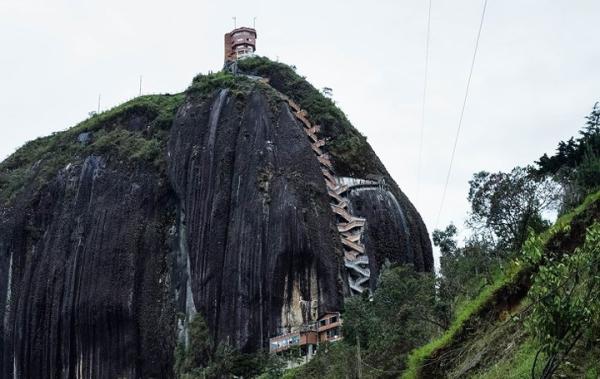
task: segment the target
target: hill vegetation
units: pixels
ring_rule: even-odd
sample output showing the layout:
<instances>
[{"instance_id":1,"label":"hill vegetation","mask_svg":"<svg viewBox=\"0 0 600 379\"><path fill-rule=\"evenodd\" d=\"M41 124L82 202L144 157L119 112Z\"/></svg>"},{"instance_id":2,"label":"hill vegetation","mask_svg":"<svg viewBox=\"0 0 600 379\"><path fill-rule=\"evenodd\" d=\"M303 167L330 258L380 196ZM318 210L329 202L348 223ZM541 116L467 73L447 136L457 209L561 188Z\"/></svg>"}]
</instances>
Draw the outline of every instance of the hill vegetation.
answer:
<instances>
[{"instance_id":1,"label":"hill vegetation","mask_svg":"<svg viewBox=\"0 0 600 379\"><path fill-rule=\"evenodd\" d=\"M414 273L409 267L391 267L382 274L373 298L352 298L347 301L344 316L344 340L334 346L327 346L309 364L286 373L288 378L309 378L319 374L324 377L401 378L549 378L553 376L597 378L600 371L600 315L600 275L600 185L597 181L599 158L598 141L600 137L598 109L595 105L578 139L560 143L555 157L543 156L535 166L518 167L507 173L476 172L471 180L468 198L472 207L467 225L470 237L461 245L456 239L458 228L452 224L433 233L433 241L441 250L441 270L437 277ZM560 217L552 226L543 215L557 211Z\"/></svg>"},{"instance_id":2,"label":"hill vegetation","mask_svg":"<svg viewBox=\"0 0 600 379\"><path fill-rule=\"evenodd\" d=\"M190 345L177 345L174 369L178 377L190 379L212 377L310 378L429 378L442 377L465 378L548 378L554 376L596 378L600 373L600 125L600 108L595 105L578 136L559 143L556 154L542 156L534 165L515 168L509 172L478 172L473 175L468 195L471 208L466 226L469 236L465 241L457 241L458 227L452 224L433 233L433 240L441 252L439 275L418 273L409 265L387 265L378 279L378 287L371 296L347 298L344 308L343 342L320 345L317 356L304 366L285 371L286 362L294 359L294 351L284 357L270 356L265 351L246 355L212 339L202 318L198 316L191 324ZM142 96L103 113L94 115L71 129L31 141L0 164L0 204L11 205L22 193L37 194L61 169L70 164L80 164L87 155L101 154L114 165L128 167L147 166L161 177L166 177L167 161L165 152L170 129L177 111L189 95L209 99L220 89L227 88L239 99L246 97L255 87L269 93L269 88L246 77L220 72L196 77L186 92L180 94ZM292 67L257 57L240 61L240 72L268 78L274 88L289 95L310 113L311 121L322 126L339 175L361 177L388 175L366 141L337 106L297 74ZM554 225L544 216L553 212L559 216Z\"/></svg>"}]
</instances>

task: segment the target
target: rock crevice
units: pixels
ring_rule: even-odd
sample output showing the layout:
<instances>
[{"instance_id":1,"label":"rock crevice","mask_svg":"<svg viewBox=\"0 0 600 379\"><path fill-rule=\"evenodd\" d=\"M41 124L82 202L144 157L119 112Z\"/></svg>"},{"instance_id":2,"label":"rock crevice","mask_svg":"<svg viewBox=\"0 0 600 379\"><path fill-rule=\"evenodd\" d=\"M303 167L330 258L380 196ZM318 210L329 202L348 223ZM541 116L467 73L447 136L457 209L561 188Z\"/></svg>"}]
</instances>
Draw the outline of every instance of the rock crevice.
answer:
<instances>
[{"instance_id":1,"label":"rock crevice","mask_svg":"<svg viewBox=\"0 0 600 379\"><path fill-rule=\"evenodd\" d=\"M113 378L172 378L176 343L186 340L188 319L198 313L206 320L215 340L249 353L268 346L268 338L286 332L316 319L321 312L342 310L344 297L351 293L345 259L349 250L365 255L355 267L375 278L384 261L413 263L418 270L432 270L432 257L427 232L416 210L387 174L378 173L385 186L356 187L333 174L331 168L348 166L341 157L328 152L329 140L302 112L259 81L250 86L217 90L213 93L189 91L174 107L169 96L164 99L175 115L170 127L154 119L162 116L159 108L146 115L143 107L110 116L105 127L118 132L119 141L104 141L102 125L95 129L83 148L79 131L72 136L76 147L70 164L52 172L43 183L34 183L49 166L43 159L21 169L31 178L10 203L0 204L0 377ZM141 156L151 157L154 161L127 160L127 142ZM150 130L147 125L160 125L161 131ZM331 207L332 201L339 207L338 213ZM367 184L374 178L362 178Z\"/></svg>"}]
</instances>

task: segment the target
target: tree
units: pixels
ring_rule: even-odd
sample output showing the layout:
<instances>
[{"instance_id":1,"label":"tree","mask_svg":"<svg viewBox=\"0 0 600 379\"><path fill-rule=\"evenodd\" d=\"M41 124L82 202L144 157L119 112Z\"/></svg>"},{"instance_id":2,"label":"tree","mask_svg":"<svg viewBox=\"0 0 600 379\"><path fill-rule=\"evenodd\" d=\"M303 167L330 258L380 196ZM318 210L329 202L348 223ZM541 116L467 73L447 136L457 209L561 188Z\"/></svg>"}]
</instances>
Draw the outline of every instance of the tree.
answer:
<instances>
[{"instance_id":1,"label":"tree","mask_svg":"<svg viewBox=\"0 0 600 379\"><path fill-rule=\"evenodd\" d=\"M397 377L404 366L406 357L411 350L425 343L445 326L436 316L435 307L436 300L434 275L416 272L411 266L397 266L384 269L380 277L378 287L375 291L372 298L356 296L346 301L344 316L344 341L352 345L356 352L356 344L360 343L365 370L369 369L378 373L378 377Z\"/></svg>"},{"instance_id":2,"label":"tree","mask_svg":"<svg viewBox=\"0 0 600 379\"><path fill-rule=\"evenodd\" d=\"M332 98L333 94L333 89L329 87L323 87L321 91L324 96L328 98Z\"/></svg>"},{"instance_id":3,"label":"tree","mask_svg":"<svg viewBox=\"0 0 600 379\"><path fill-rule=\"evenodd\" d=\"M343 317L343 340L332 344L320 344L318 354L307 364L290 373L288 377L301 378L330 377L337 378L398 378L405 366L408 353L413 349L422 345L441 330L443 326L435 316L435 283L433 274L416 272L412 266L385 266L379 277L378 286L371 297L368 293L346 299Z\"/></svg>"},{"instance_id":4,"label":"tree","mask_svg":"<svg viewBox=\"0 0 600 379\"><path fill-rule=\"evenodd\" d=\"M596 223L588 229L585 244L572 253L557 257L545 255L528 295L532 303L531 314L526 324L541 346L536 356L532 369L532 378L536 376L538 364L543 353L545 358L540 378L550 378L577 343L596 344L600 329L600 223ZM539 238L528 241L525 251L527 258L534 264L542 260Z\"/></svg>"},{"instance_id":5,"label":"tree","mask_svg":"<svg viewBox=\"0 0 600 379\"><path fill-rule=\"evenodd\" d=\"M179 377L189 376L194 377L193 373L204 367L210 362L213 348L213 342L207 325L204 319L199 313L191 317L188 325L189 329L189 337L187 346L182 343L177 346L175 368L176 375Z\"/></svg>"},{"instance_id":6,"label":"tree","mask_svg":"<svg viewBox=\"0 0 600 379\"><path fill-rule=\"evenodd\" d=\"M537 178L530 174L532 167L516 167L509 173L499 172L495 173L481 172L474 174L473 179L469 182L470 186L468 198L471 204L471 213L467 224L478 233L481 238L490 240L495 246L496 253L506 255L510 252L518 251L528 236L529 229L539 232L547 227L549 223L543 219L543 213L557 208L561 193L560 188L553 180L546 178Z\"/></svg>"},{"instance_id":7,"label":"tree","mask_svg":"<svg viewBox=\"0 0 600 379\"><path fill-rule=\"evenodd\" d=\"M280 378L286 362L279 357L263 351L247 354L242 353L225 342L215 343L204 319L200 314L196 314L191 319L189 323L188 341L187 346L181 342L176 349L175 373L177 378L186 379L205 379L239 377L257 377L262 374L261 379Z\"/></svg>"},{"instance_id":8,"label":"tree","mask_svg":"<svg viewBox=\"0 0 600 379\"><path fill-rule=\"evenodd\" d=\"M452 224L452 223L443 230L435 229L432 235L432 239L435 246L439 247L440 251L443 256L448 256L452 254L456 251L457 247L456 236L458 231L455 225Z\"/></svg>"},{"instance_id":9,"label":"tree","mask_svg":"<svg viewBox=\"0 0 600 379\"><path fill-rule=\"evenodd\" d=\"M463 246L459 247L456 241L457 228L452 223L443 230L434 230L433 235L433 243L440 248L440 271L437 280L437 299L436 308L439 319L448 327L457 304L462 300L472 298L480 291L482 286L492 281L492 272L502 263L493 253L493 248L487 240L475 234L468 239Z\"/></svg>"},{"instance_id":10,"label":"tree","mask_svg":"<svg viewBox=\"0 0 600 379\"><path fill-rule=\"evenodd\" d=\"M564 187L563 212L580 203L585 196L600 187L600 144L600 104L596 103L591 112L586 118L585 126L579 131L579 137L559 142L556 152L553 156L543 155L536 163L535 173L542 177L551 177Z\"/></svg>"}]
</instances>

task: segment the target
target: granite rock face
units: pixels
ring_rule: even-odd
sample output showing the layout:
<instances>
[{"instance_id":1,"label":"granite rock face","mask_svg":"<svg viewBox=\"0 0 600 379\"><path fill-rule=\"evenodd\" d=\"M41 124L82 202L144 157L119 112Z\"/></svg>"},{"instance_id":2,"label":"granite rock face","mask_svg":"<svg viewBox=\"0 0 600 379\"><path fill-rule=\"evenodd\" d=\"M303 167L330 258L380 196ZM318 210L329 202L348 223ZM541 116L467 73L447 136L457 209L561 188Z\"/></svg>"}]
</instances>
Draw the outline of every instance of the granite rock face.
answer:
<instances>
[{"instance_id":1,"label":"granite rock face","mask_svg":"<svg viewBox=\"0 0 600 379\"><path fill-rule=\"evenodd\" d=\"M172 350L176 346L173 334L174 310L170 301L168 254L165 231L173 216L174 208L165 188L161 188L155 174L145 171L126 172L107 166L102 157L90 156L81 164L63 168L44 190L9 210L4 209L0 226L0 317L0 376L4 378L93 377L104 378L127 377L165 377L172 372Z\"/></svg>"},{"instance_id":2,"label":"granite rock face","mask_svg":"<svg viewBox=\"0 0 600 379\"><path fill-rule=\"evenodd\" d=\"M425 227L413 206L395 185L387 188L375 187L356 189L349 191L350 208L353 214L368 220L366 227L364 239L366 248L370 258L370 266L372 277L378 277L382 264L389 263L397 263L410 264L420 271L431 271L433 266L433 257L422 252L431 247Z\"/></svg>"},{"instance_id":3,"label":"granite rock face","mask_svg":"<svg viewBox=\"0 0 600 379\"><path fill-rule=\"evenodd\" d=\"M252 351L268 342L267 338L287 327L299 326L308 319L299 303L316 300L321 310L340 309L343 289L337 283L342 274L339 258L341 248L328 207L328 197L319 166L301 129L287 107L282 106L274 112L270 109L267 98L258 91L251 92L245 102L236 101L227 90L220 90L212 102L196 102L192 96L184 103L174 121L169 146L169 174L179 201L186 232L183 244L189 255L192 297L197 311L202 312L217 340L229 340L244 351Z\"/></svg>"},{"instance_id":4,"label":"granite rock face","mask_svg":"<svg viewBox=\"0 0 600 379\"><path fill-rule=\"evenodd\" d=\"M258 85L243 93L225 87L203 95L190 92L178 109L169 130L165 131L164 165L124 164L109 149L75 157L39 189L26 184L13 200L0 205L0 378L172 378L175 346L186 337L186 319L198 313L204 317L215 339L249 353L267 346L269 337L297 327L324 311L340 310L349 291L343 260L343 251L321 170L302 127L285 102L277 100L266 87ZM418 270L432 271L433 261L428 235L420 216L383 168L378 174L382 187L351 190L348 196L352 212L367 219L365 243L374 277L384 262L413 263ZM119 125L110 126L137 135L147 134L149 119L137 113L120 117ZM25 167L33 178L43 169L44 161ZM96 138L93 134L86 149L94 149ZM343 157L332 157L341 168ZM72 143L81 145L75 134Z\"/></svg>"}]
</instances>

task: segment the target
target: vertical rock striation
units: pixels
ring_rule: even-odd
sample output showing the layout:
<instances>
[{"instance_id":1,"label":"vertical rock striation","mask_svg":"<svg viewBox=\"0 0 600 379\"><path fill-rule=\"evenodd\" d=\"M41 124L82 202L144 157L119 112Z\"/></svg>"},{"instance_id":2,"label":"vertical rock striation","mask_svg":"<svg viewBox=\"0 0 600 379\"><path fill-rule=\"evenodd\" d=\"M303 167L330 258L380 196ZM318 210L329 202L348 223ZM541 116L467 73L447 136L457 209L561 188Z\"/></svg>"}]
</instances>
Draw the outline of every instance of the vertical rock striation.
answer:
<instances>
[{"instance_id":1,"label":"vertical rock striation","mask_svg":"<svg viewBox=\"0 0 600 379\"><path fill-rule=\"evenodd\" d=\"M80 165L71 165L61 170L53 181L27 204L23 202L4 213L0 227L0 266L3 273L7 266L10 275L2 275L0 308L3 321L0 337L0 376L4 378L91 377L97 378L170 376L173 355L160 346L174 346L175 341L170 332L174 316L169 298L168 268L166 259L165 231L172 211L165 189L161 188L154 173L143 170L126 171L109 166L101 156L90 156Z\"/></svg>"},{"instance_id":2,"label":"vertical rock striation","mask_svg":"<svg viewBox=\"0 0 600 379\"><path fill-rule=\"evenodd\" d=\"M192 96L182 105L173 125L169 147L169 173L180 202L180 211L185 217L193 299L219 341L228 341L242 350L249 351L266 345L266 339L286 328L296 327L309 320L299 301L317 301L321 310L340 309L342 288L337 282L340 275L339 256L340 247L328 208L327 194L318 163L312 154L308 141L287 107L281 104L273 110L264 94L257 90L249 94L247 101L239 102L226 90L220 90L211 103L198 101Z\"/></svg>"},{"instance_id":3,"label":"vertical rock striation","mask_svg":"<svg viewBox=\"0 0 600 379\"><path fill-rule=\"evenodd\" d=\"M318 312L342 310L344 297L350 294L343 249L320 164L301 123L271 87L257 81L221 73L196 81L184 96L143 97L118 110L85 122L82 126L33 143L0 164L0 378L172 378L175 346L186 334L183 320L177 329L177 313L204 316L215 339L249 353L268 346L268 338L316 319ZM348 211L365 220L363 237L373 279L386 261L412 263L419 270L432 271L433 261L427 232L416 210L390 177L370 147L338 110L310 123L322 127L322 135L336 173L350 182L378 184L351 188L346 193ZM311 117L330 105L317 100L308 83L296 77L297 89ZM295 86L276 88L293 98Z\"/></svg>"}]
</instances>

